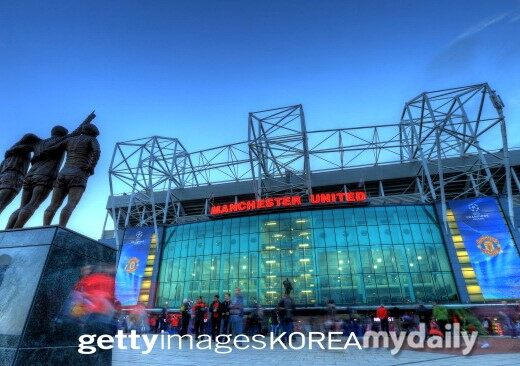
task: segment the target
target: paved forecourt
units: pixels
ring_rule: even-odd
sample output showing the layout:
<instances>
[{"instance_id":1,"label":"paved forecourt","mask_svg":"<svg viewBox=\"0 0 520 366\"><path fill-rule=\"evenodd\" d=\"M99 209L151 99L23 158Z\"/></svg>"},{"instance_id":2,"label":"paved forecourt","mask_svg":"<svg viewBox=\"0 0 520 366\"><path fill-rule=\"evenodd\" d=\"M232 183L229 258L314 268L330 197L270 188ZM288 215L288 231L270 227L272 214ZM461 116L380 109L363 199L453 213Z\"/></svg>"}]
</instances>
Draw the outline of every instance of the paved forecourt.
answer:
<instances>
[{"instance_id":1,"label":"paved forecourt","mask_svg":"<svg viewBox=\"0 0 520 366\"><path fill-rule=\"evenodd\" d=\"M403 350L395 356L391 355L388 349L367 349L359 350L353 346L344 351L315 349L311 350L285 350L280 347L274 349L256 350L252 349L242 350L233 349L232 353L224 354L217 354L214 350L184 349L180 350L176 349L166 350L155 349L145 356L139 350L113 350L113 366L140 365L198 365L217 364L231 366L273 365L294 366L313 365L311 366L326 365L330 366L351 364L358 365L384 366L389 365L421 365L472 366L481 364L490 365L518 365L518 360L520 356L520 349L518 354L474 355L467 356L417 351Z\"/></svg>"}]
</instances>

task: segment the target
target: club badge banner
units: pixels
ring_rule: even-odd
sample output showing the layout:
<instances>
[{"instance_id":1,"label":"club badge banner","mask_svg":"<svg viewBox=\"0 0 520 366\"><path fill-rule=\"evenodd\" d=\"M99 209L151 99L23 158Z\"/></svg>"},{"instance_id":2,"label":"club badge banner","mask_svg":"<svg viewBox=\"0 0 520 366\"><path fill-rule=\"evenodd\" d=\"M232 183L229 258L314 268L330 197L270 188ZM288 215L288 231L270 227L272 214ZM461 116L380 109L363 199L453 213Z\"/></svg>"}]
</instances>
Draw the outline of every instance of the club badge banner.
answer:
<instances>
[{"instance_id":1,"label":"club badge banner","mask_svg":"<svg viewBox=\"0 0 520 366\"><path fill-rule=\"evenodd\" d=\"M128 228L125 233L116 275L115 293L116 299L120 301L122 306L132 306L137 304L141 288L142 281L150 248L151 240L155 230L152 228Z\"/></svg>"},{"instance_id":2,"label":"club badge banner","mask_svg":"<svg viewBox=\"0 0 520 366\"><path fill-rule=\"evenodd\" d=\"M489 197L450 201L449 205L454 215L458 228L476 275L478 282L485 300L508 299L515 299L520 298L520 256L496 199Z\"/></svg>"}]
</instances>

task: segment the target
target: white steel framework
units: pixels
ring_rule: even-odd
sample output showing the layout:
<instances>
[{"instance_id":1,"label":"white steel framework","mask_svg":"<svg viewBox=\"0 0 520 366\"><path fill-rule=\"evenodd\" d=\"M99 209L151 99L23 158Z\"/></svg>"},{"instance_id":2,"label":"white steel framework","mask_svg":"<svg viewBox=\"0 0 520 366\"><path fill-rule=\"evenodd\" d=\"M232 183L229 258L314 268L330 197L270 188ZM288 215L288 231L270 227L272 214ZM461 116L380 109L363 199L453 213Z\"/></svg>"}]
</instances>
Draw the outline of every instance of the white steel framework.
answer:
<instances>
[{"instance_id":1,"label":"white steel framework","mask_svg":"<svg viewBox=\"0 0 520 366\"><path fill-rule=\"evenodd\" d=\"M251 193L259 197L292 193L307 196L313 188L312 176L321 172L339 172L368 167L379 167L391 164L413 163L415 179L405 186L388 191L380 179L377 192L369 196L376 202L385 202L382 197L408 196L423 202L440 202L445 216L447 199L472 196L501 195L507 200L507 214L513 223L512 177L520 185L515 172L510 168L505 118L503 112L504 106L498 94L486 83L469 86L422 93L405 104L399 123L335 129L307 131L302 105L298 105L250 113L248 120L248 140L189 153L176 138L155 137L116 143L110 169L110 188L109 213L114 221L114 228L171 224L187 216L206 214L213 197L209 193L198 211L188 213L174 193L179 189L199 187L214 187L218 184L228 183L251 182ZM122 205L120 197L124 195L128 196Z\"/></svg>"}]
</instances>

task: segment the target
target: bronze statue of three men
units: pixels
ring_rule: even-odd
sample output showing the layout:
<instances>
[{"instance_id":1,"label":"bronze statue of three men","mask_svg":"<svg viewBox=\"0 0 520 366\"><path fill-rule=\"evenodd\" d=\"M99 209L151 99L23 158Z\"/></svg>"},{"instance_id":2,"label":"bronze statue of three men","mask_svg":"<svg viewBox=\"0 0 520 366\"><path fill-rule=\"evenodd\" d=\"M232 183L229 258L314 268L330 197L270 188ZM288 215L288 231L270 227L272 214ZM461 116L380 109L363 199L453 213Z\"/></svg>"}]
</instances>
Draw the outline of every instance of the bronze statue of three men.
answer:
<instances>
[{"instance_id":1,"label":"bronze statue of three men","mask_svg":"<svg viewBox=\"0 0 520 366\"><path fill-rule=\"evenodd\" d=\"M59 225L65 227L71 215L84 193L89 176L93 174L100 156L100 148L97 138L99 131L92 121L96 116L93 111L70 135L64 126L55 126L51 131L51 137L43 140L33 134L26 134L5 153L5 158L0 167L0 214L7 207L22 189L21 203L20 208L13 212L9 218L6 229L22 228L38 208L52 192L51 204L45 209L43 224L50 225L55 214L68 196L67 202L60 214ZM60 170L64 157L65 161Z\"/></svg>"}]
</instances>

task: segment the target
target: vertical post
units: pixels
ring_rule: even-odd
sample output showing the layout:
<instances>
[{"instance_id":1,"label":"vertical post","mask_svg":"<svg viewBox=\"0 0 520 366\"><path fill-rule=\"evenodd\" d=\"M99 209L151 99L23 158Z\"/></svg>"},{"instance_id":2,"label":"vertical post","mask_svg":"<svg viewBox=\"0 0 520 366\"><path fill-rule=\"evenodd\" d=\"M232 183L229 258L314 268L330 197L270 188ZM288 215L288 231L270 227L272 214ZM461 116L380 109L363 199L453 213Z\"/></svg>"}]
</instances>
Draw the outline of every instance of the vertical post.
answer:
<instances>
[{"instance_id":1,"label":"vertical post","mask_svg":"<svg viewBox=\"0 0 520 366\"><path fill-rule=\"evenodd\" d=\"M501 131L503 146L503 157L505 173L506 196L507 202L508 213L511 224L514 225L514 212L512 192L511 177L511 168L510 166L509 155L507 137L506 127L504 118L501 110L498 111L501 116L500 123Z\"/></svg>"},{"instance_id":2,"label":"vertical post","mask_svg":"<svg viewBox=\"0 0 520 366\"><path fill-rule=\"evenodd\" d=\"M309 154L308 141L306 125L303 108L301 104L299 107L300 113L301 126L303 145L304 168L305 180L307 188L307 194L310 196L312 193L311 172Z\"/></svg>"},{"instance_id":3,"label":"vertical post","mask_svg":"<svg viewBox=\"0 0 520 366\"><path fill-rule=\"evenodd\" d=\"M436 142L437 164L438 171L441 205L441 217L445 232L448 232L447 219L447 210L445 193L444 184L443 172L442 161L442 153L440 143L440 131L441 127L437 126L435 130L436 136Z\"/></svg>"},{"instance_id":4,"label":"vertical post","mask_svg":"<svg viewBox=\"0 0 520 366\"><path fill-rule=\"evenodd\" d=\"M114 196L113 181L112 177L114 164L116 153L119 149L119 144L117 143L114 150L111 160L109 174L110 196L110 203L112 215L112 219L114 222L114 235L116 242L116 248L119 248L120 243L118 231L119 227L119 216L121 209L120 207L117 217L116 216L115 200Z\"/></svg>"}]
</instances>

